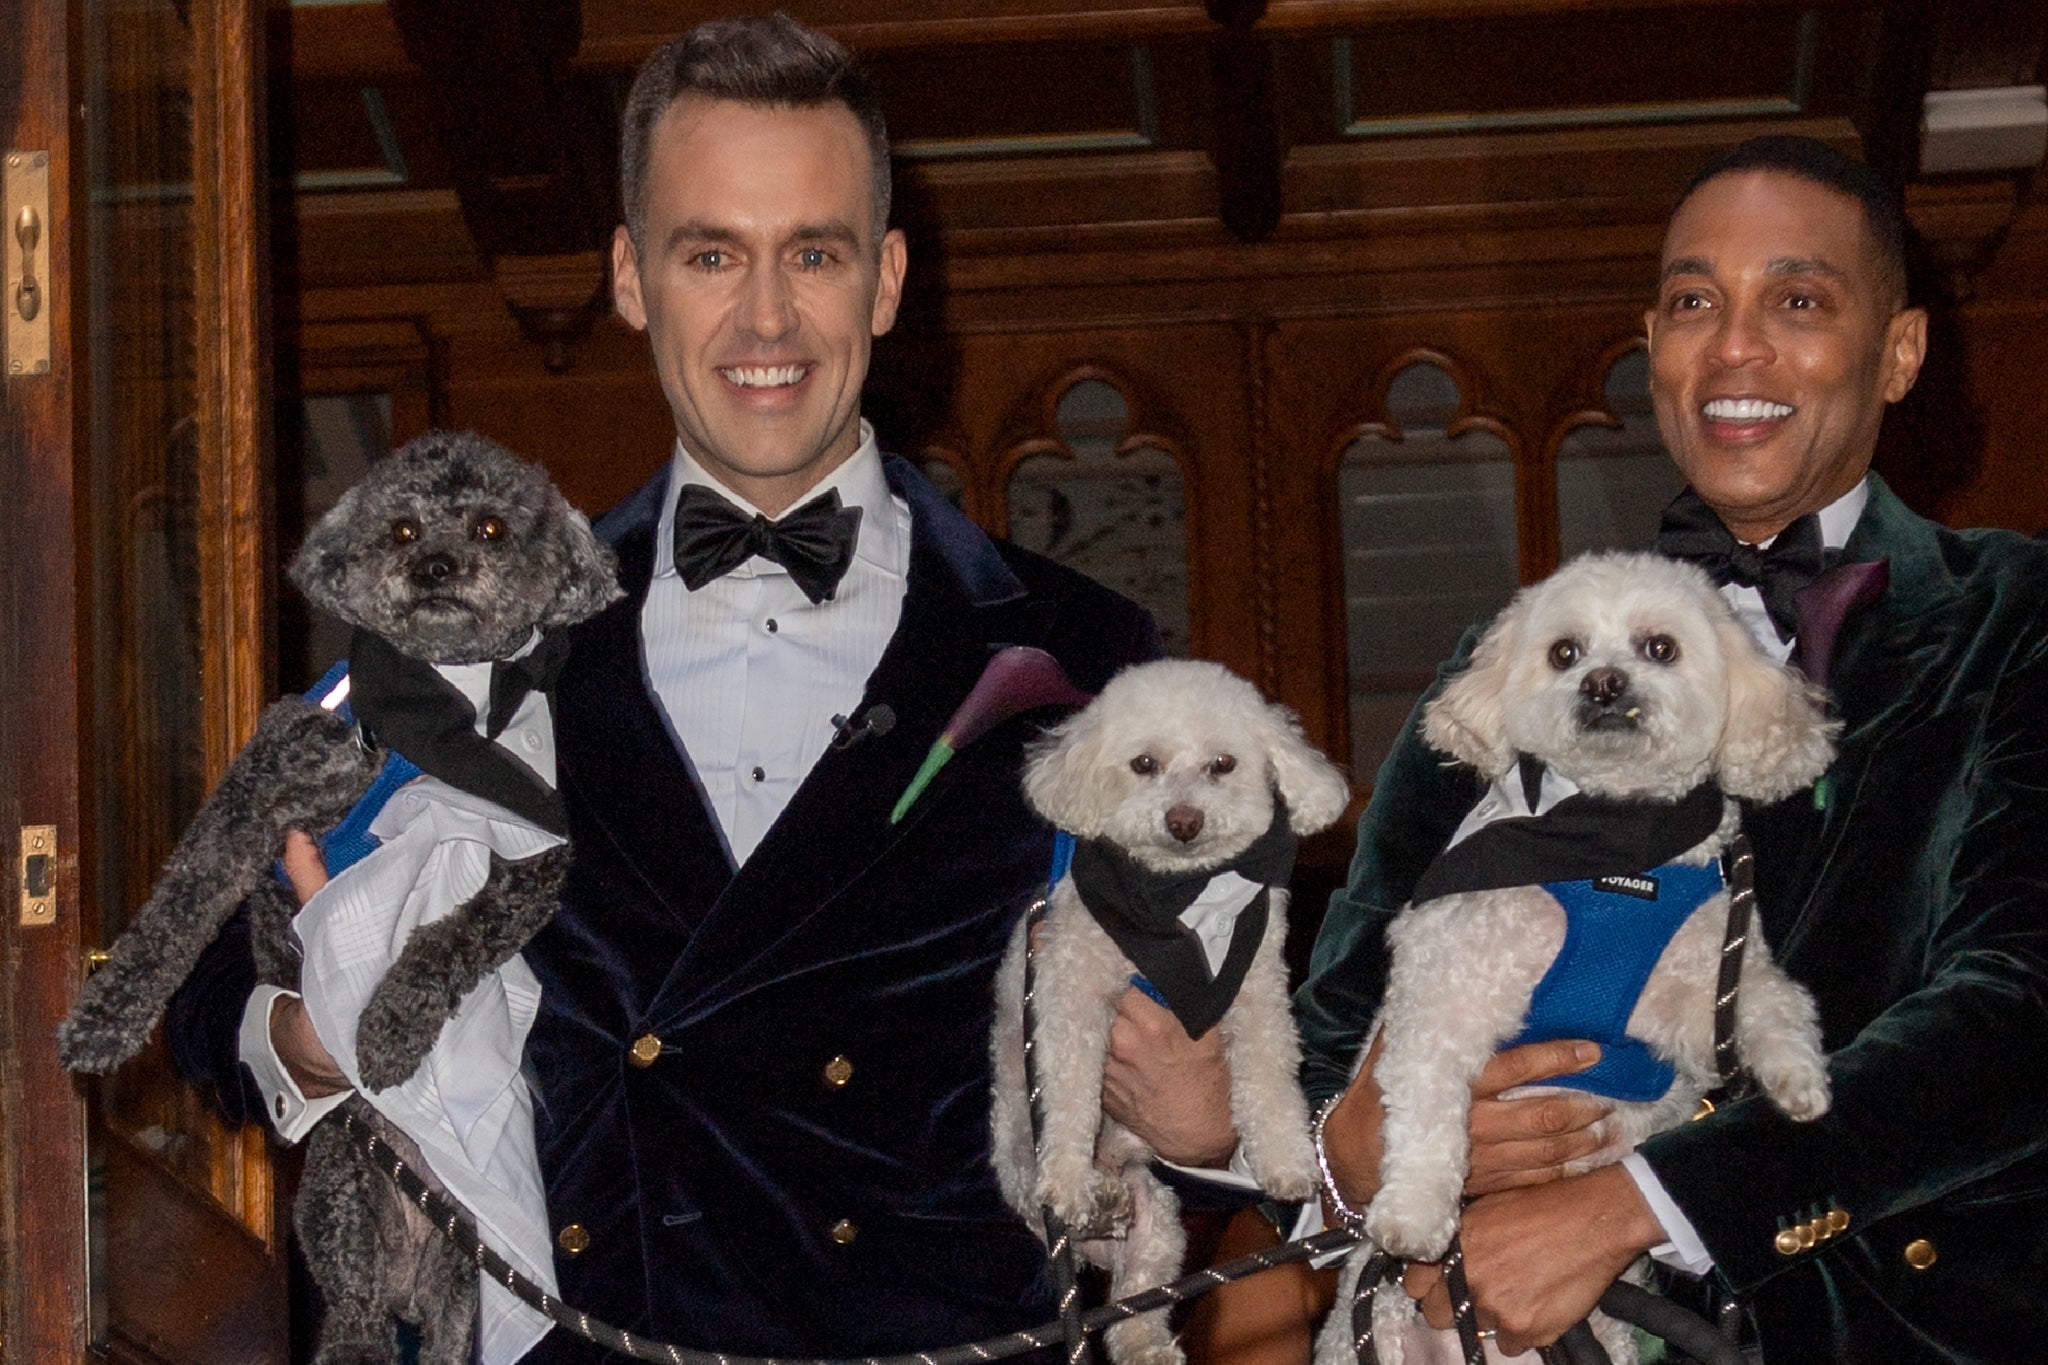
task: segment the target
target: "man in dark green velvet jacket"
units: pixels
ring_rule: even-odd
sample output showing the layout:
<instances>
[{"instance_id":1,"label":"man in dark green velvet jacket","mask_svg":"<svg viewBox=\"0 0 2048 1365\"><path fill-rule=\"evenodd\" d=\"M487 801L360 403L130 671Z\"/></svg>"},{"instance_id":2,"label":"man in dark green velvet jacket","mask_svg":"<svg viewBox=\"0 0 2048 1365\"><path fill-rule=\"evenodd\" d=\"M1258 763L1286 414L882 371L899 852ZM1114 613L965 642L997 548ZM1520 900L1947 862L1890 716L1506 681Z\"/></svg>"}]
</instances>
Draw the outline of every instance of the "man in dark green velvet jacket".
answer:
<instances>
[{"instance_id":1,"label":"man in dark green velvet jacket","mask_svg":"<svg viewBox=\"0 0 2048 1365\"><path fill-rule=\"evenodd\" d=\"M1755 845L1761 926L1777 957L1818 999L1835 1094L1831 1113L1796 1125L1760 1098L1737 1102L1644 1144L1639 1161L1560 1180L1556 1164L1593 1146L1598 1103L1580 1095L1503 1102L1491 1097L1510 1081L1572 1069L1569 1043L1502 1055L1479 1087L1464 1245L1479 1319L1510 1350L1554 1339L1638 1253L1706 1272L1708 1288L1745 1305L1745 1339L1769 1363L2048 1360L2048 545L2002 532L1952 532L1914 515L1868 470L1884 408L1910 390L1925 349L1926 316L1905 304L1898 206L1865 171L1810 142L1772 138L1728 153L1704 170L1674 216L1665 243L1658 305L1646 316L1657 419L1668 450L1700 499L1741 542L1764 543L1811 512L1838 559L1874 582L1834 634L1802 614L1782 643L1758 611L1753 629L1827 684L1844 727L1838 759L1816 791L1744 815ZM1334 898L1301 999L1312 1100L1342 1095L1326 1125L1329 1158L1347 1201L1362 1206L1377 1185L1379 1098L1367 1067L1351 1072L1383 989L1385 927L1480 790L1421 744L1412 721L1379 774L1347 888ZM1410 1292L1432 1290L1433 1270L1410 1270Z\"/></svg>"}]
</instances>

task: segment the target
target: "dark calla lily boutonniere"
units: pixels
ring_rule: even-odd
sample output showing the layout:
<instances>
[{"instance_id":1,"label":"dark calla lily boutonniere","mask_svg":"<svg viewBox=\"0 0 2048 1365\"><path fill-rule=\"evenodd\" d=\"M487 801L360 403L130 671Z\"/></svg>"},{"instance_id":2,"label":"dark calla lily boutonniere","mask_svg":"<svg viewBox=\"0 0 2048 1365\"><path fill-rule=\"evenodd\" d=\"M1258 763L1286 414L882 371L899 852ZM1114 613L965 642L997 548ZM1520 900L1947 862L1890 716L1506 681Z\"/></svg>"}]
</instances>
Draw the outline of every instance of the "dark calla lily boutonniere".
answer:
<instances>
[{"instance_id":1,"label":"dark calla lily boutonniere","mask_svg":"<svg viewBox=\"0 0 2048 1365\"><path fill-rule=\"evenodd\" d=\"M1051 705L1083 706L1093 697L1070 683L1056 659L1044 650L1028 646L1009 646L995 653L971 691L947 723L893 809L889 823L898 824L940 770L960 750L1003 721L1027 711Z\"/></svg>"}]
</instances>

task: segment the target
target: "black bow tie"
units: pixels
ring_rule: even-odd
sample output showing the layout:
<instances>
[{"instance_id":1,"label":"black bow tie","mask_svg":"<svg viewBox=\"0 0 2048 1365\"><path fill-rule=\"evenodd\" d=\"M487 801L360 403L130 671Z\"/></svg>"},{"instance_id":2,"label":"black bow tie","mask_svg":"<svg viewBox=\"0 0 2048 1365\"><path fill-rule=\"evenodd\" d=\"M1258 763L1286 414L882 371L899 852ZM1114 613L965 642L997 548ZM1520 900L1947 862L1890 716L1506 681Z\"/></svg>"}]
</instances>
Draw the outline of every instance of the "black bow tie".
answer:
<instances>
[{"instance_id":1,"label":"black bow tie","mask_svg":"<svg viewBox=\"0 0 2048 1365\"><path fill-rule=\"evenodd\" d=\"M1824 545L1817 515L1809 512L1783 529L1765 550L1738 541L1712 509L1688 486L1665 510L1654 548L1663 555L1699 564L1718 584L1734 584L1757 589L1781 641L1790 641L1798 632L1797 593L1815 581L1828 566L1829 554Z\"/></svg>"},{"instance_id":2,"label":"black bow tie","mask_svg":"<svg viewBox=\"0 0 2048 1365\"><path fill-rule=\"evenodd\" d=\"M514 718L526 696L533 692L551 695L568 651L568 638L564 630L543 631L533 650L516 659L495 661L492 665L486 721L486 737L495 740Z\"/></svg>"},{"instance_id":3,"label":"black bow tie","mask_svg":"<svg viewBox=\"0 0 2048 1365\"><path fill-rule=\"evenodd\" d=\"M702 485L686 485L680 492L674 521L674 558L677 572L692 592L758 555L785 568L813 604L830 598L851 562L861 518L860 508L843 508L836 490L827 492L773 522L758 514L750 517L721 495Z\"/></svg>"}]
</instances>

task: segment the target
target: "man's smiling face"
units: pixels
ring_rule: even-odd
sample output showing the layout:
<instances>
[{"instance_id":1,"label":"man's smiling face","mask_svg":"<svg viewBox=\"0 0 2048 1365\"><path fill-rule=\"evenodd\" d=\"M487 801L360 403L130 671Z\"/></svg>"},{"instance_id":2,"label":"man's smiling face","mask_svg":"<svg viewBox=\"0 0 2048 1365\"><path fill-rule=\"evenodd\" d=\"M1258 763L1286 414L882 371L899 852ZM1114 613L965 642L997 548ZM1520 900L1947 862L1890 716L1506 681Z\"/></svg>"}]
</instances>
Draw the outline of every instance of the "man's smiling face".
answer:
<instances>
[{"instance_id":1,"label":"man's smiling face","mask_svg":"<svg viewBox=\"0 0 2048 1365\"><path fill-rule=\"evenodd\" d=\"M684 447L719 481L771 515L790 506L859 448L859 398L873 339L893 326L905 268L904 237L874 221L869 145L855 116L841 104L785 108L687 95L669 108L654 128L649 155L645 217L639 250L621 226L613 247L615 300L622 318L649 334L657 371Z\"/></svg>"},{"instance_id":2,"label":"man's smiling face","mask_svg":"<svg viewBox=\"0 0 2048 1365\"><path fill-rule=\"evenodd\" d=\"M1925 352L1925 313L1898 307L1857 199L1782 171L1739 171L1709 179L1679 207L1666 234L1658 305L1646 315L1653 399L1660 433L1678 469L1737 536L1752 543L1774 534L1799 516L1827 505L1861 480L1875 448L1884 408L1910 391Z\"/></svg>"}]
</instances>

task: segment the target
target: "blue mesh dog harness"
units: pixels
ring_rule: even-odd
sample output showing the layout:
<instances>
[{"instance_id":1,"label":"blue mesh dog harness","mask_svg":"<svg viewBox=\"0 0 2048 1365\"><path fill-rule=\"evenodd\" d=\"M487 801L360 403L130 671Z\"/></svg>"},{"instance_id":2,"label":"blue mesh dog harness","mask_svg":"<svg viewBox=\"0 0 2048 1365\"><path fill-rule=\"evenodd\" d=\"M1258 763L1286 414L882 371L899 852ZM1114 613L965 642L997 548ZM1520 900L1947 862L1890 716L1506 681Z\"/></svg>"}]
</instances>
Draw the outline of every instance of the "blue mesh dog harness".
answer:
<instances>
[{"instance_id":1,"label":"blue mesh dog harness","mask_svg":"<svg viewBox=\"0 0 2048 1365\"><path fill-rule=\"evenodd\" d=\"M319 841L327 873L332 876L375 850L382 842L369 832L369 827L393 793L421 774L422 770L398 753L387 749L385 760L371 786L331 831ZM305 701L322 706L347 677L347 660L338 661L304 696ZM345 699L328 709L352 724L355 716Z\"/></svg>"},{"instance_id":2,"label":"blue mesh dog harness","mask_svg":"<svg viewBox=\"0 0 2048 1365\"><path fill-rule=\"evenodd\" d=\"M1627 1101L1653 1101L1668 1091L1676 1071L1624 1030L1655 963L1680 926L1697 907L1724 888L1722 870L1717 859L1699 867L1669 862L1646 873L1541 883L1564 909L1567 924L1564 942L1534 992L1523 1031L1504 1046L1568 1038L1586 1038L1602 1045L1602 1057L1591 1069L1545 1082Z\"/></svg>"}]
</instances>

